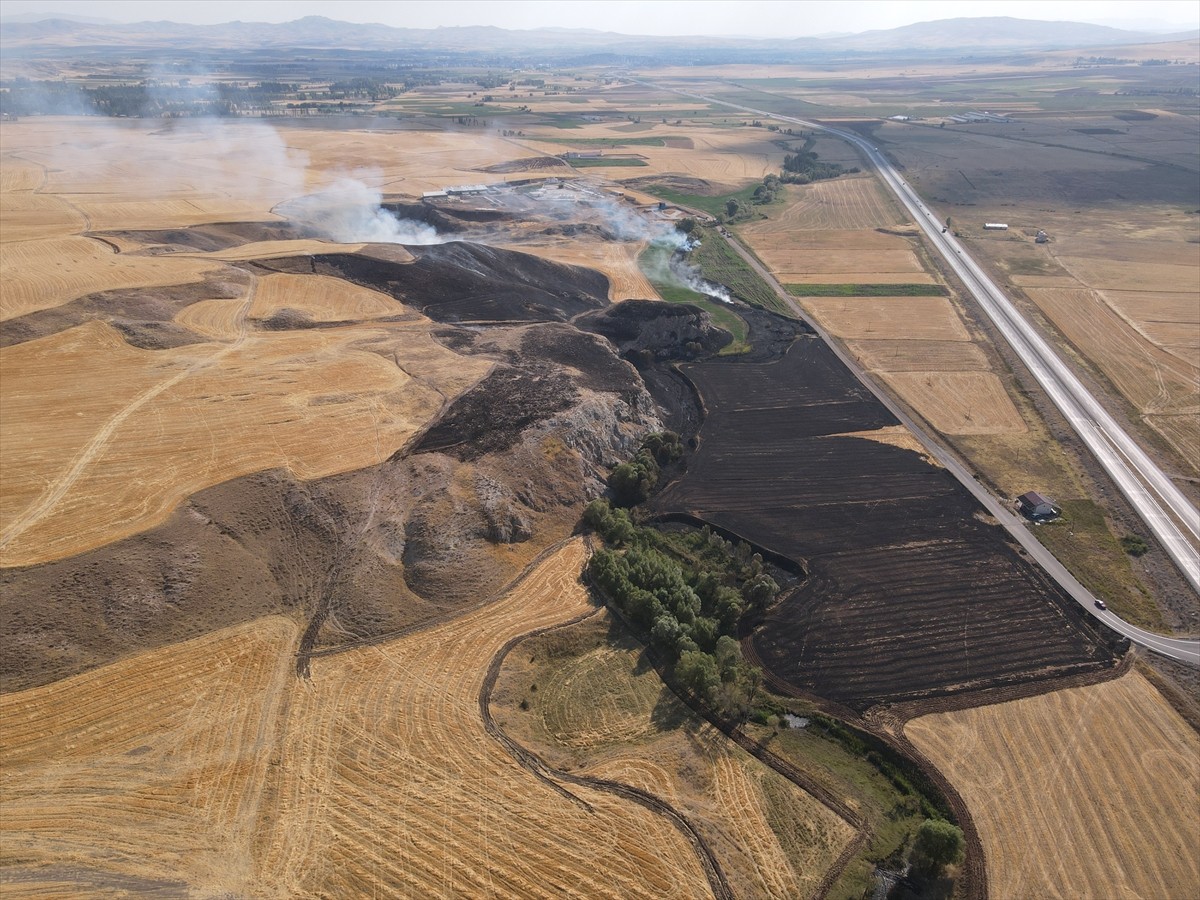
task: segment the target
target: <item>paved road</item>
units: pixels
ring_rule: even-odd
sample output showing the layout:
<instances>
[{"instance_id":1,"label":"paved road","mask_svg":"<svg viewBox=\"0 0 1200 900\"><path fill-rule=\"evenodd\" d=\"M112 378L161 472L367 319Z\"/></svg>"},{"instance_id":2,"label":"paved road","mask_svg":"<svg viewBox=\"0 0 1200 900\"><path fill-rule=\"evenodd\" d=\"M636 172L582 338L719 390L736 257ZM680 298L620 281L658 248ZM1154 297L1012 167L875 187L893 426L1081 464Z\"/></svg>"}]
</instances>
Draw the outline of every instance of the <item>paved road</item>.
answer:
<instances>
[{"instance_id":1,"label":"paved road","mask_svg":"<svg viewBox=\"0 0 1200 900\"><path fill-rule=\"evenodd\" d=\"M1200 539L1200 515L1171 482L1095 400L968 254L952 235L941 233L940 222L874 147L858 135L800 119L676 90L679 94L774 119L836 134L860 149L919 224L1041 384L1162 543L1193 587L1200 593L1200 555L1194 542ZM954 457L939 448L819 326L818 332L858 377L918 436L934 456L954 474L1016 538L1031 557L1035 558L1079 603L1108 626L1150 650L1200 666L1200 641L1164 637L1138 629L1110 612L1095 608L1095 599L1028 530L1021 519L989 493ZM795 301L757 261L734 241L733 246L794 309Z\"/></svg>"}]
</instances>

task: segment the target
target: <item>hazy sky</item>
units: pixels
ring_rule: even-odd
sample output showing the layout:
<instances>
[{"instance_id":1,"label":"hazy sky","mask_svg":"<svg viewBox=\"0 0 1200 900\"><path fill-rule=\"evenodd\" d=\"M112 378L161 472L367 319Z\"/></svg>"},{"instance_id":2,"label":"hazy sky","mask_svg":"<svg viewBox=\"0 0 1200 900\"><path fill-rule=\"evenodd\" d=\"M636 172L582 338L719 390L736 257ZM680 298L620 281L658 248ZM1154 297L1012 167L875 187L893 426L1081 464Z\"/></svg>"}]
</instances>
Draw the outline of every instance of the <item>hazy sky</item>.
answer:
<instances>
[{"instance_id":1,"label":"hazy sky","mask_svg":"<svg viewBox=\"0 0 1200 900\"><path fill-rule=\"evenodd\" d=\"M513 29L552 26L595 29L645 35L735 35L785 37L889 28L921 21L964 16L1010 16L1030 19L1079 21L1134 28L1179 29L1200 28L1200 3L1192 0L917 0L579 0L336 0L132 0L2 0L0 18L33 13L48 17L60 13L126 22L157 20L205 24L233 21L284 22L315 14L350 22L377 23L403 27L493 25Z\"/></svg>"}]
</instances>

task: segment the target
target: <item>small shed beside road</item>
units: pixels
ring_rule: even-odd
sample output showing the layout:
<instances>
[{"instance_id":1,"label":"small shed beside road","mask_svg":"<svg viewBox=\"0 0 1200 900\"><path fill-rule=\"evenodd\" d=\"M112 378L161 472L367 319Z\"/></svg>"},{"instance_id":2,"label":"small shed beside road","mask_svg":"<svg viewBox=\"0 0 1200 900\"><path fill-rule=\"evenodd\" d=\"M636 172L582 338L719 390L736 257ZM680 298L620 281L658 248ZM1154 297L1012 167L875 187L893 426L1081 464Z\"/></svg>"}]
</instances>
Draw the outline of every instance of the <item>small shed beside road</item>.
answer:
<instances>
[{"instance_id":1,"label":"small shed beside road","mask_svg":"<svg viewBox=\"0 0 1200 900\"><path fill-rule=\"evenodd\" d=\"M1039 521L1057 518L1061 515L1061 510L1051 500L1036 492L1031 491L1022 495L1018 499L1018 503L1021 513L1032 520Z\"/></svg>"}]
</instances>

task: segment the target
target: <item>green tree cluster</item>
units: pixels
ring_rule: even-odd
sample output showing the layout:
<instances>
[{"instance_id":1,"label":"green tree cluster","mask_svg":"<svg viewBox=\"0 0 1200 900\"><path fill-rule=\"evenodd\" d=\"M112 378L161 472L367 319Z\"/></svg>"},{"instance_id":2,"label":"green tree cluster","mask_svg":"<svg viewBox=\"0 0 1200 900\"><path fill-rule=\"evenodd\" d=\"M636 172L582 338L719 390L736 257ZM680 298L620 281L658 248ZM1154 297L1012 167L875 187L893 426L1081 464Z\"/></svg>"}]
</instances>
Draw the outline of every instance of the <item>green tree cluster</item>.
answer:
<instances>
[{"instance_id":1,"label":"green tree cluster","mask_svg":"<svg viewBox=\"0 0 1200 900\"><path fill-rule=\"evenodd\" d=\"M839 164L819 161L817 153L807 149L800 149L793 153L787 154L784 159L781 180L786 183L806 184L814 181L835 178L848 172L852 173L860 171L857 166L847 170Z\"/></svg>"},{"instance_id":2,"label":"green tree cluster","mask_svg":"<svg viewBox=\"0 0 1200 900\"><path fill-rule=\"evenodd\" d=\"M946 865L959 863L963 858L965 850L965 839L962 830L948 821L937 819L927 819L919 827L910 856L914 869L919 873L928 877L937 877Z\"/></svg>"},{"instance_id":3,"label":"green tree cluster","mask_svg":"<svg viewBox=\"0 0 1200 900\"><path fill-rule=\"evenodd\" d=\"M627 507L636 505L644 501L657 484L662 467L682 457L683 449L679 436L672 431L653 433L644 438L639 450L632 460L619 464L611 473L607 483L618 506Z\"/></svg>"},{"instance_id":4,"label":"green tree cluster","mask_svg":"<svg viewBox=\"0 0 1200 900\"><path fill-rule=\"evenodd\" d=\"M763 558L743 542L731 543L707 528L693 533L667 533L633 524L627 511L597 499L586 508L583 520L603 537L607 546L594 554L587 569L590 579L626 617L673 670L676 681L707 704L738 720L747 716L761 675L744 661L736 635L740 619L748 609L760 609L773 600L779 586L763 569Z\"/></svg>"}]
</instances>

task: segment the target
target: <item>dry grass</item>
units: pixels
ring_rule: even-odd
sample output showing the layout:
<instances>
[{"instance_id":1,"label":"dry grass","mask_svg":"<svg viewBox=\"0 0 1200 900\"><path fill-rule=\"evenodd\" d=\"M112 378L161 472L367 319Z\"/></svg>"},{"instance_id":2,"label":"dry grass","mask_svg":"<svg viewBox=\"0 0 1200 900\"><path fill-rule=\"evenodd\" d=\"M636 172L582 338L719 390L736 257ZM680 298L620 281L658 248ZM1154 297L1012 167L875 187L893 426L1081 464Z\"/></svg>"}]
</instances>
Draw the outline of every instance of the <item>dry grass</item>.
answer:
<instances>
[{"instance_id":1,"label":"dry grass","mask_svg":"<svg viewBox=\"0 0 1200 900\"><path fill-rule=\"evenodd\" d=\"M608 635L611 622L607 615L555 635L522 643L507 658L493 702L494 712L510 733L556 766L578 774L622 781L655 795L686 815L712 848L736 896L791 897L809 895L844 845L854 836L852 828L804 792L761 764L683 706L641 657L639 645L627 637L615 639Z\"/></svg>"},{"instance_id":2,"label":"dry grass","mask_svg":"<svg viewBox=\"0 0 1200 900\"><path fill-rule=\"evenodd\" d=\"M283 618L269 618L224 630L196 640L144 654L45 687L0 696L0 767L4 777L0 800L0 860L5 876L4 896L106 896L117 893L192 892L199 896L246 895L255 870L250 850L261 811L260 802L273 765L272 752L293 685L291 651L299 637L299 627Z\"/></svg>"},{"instance_id":3,"label":"dry grass","mask_svg":"<svg viewBox=\"0 0 1200 900\"><path fill-rule=\"evenodd\" d=\"M1026 431L1026 425L1006 391L999 377L989 372L906 372L880 374L886 383L925 417L935 429L945 434L956 435L976 435Z\"/></svg>"},{"instance_id":4,"label":"dry grass","mask_svg":"<svg viewBox=\"0 0 1200 900\"><path fill-rule=\"evenodd\" d=\"M918 453L931 465L940 466L936 459L930 455L926 449L904 425L895 425L871 430L830 435L827 437L851 437L860 438L912 451Z\"/></svg>"},{"instance_id":5,"label":"dry grass","mask_svg":"<svg viewBox=\"0 0 1200 900\"><path fill-rule=\"evenodd\" d=\"M133 349L108 325L93 323L3 350L0 373L3 380L0 497L4 566L26 565L68 555L139 531L163 521L182 499L201 488L256 471L285 465L301 478L315 478L376 463L388 457L439 412L445 402L474 383L489 369L488 361L459 357L422 333L359 326L333 330L253 333L245 328L246 301L207 301L195 315L206 315L209 333L238 332L232 340L159 351Z\"/></svg>"},{"instance_id":6,"label":"dry grass","mask_svg":"<svg viewBox=\"0 0 1200 900\"><path fill-rule=\"evenodd\" d=\"M1033 897L1184 898L1200 895L1200 820L1195 812L1200 801L1200 738L1141 675L1134 673L1104 684L1066 690L1009 703L923 717L906 724L905 733L949 778L967 802L984 843L990 896L1002 900Z\"/></svg>"}]
</instances>

